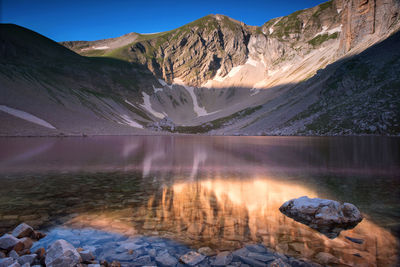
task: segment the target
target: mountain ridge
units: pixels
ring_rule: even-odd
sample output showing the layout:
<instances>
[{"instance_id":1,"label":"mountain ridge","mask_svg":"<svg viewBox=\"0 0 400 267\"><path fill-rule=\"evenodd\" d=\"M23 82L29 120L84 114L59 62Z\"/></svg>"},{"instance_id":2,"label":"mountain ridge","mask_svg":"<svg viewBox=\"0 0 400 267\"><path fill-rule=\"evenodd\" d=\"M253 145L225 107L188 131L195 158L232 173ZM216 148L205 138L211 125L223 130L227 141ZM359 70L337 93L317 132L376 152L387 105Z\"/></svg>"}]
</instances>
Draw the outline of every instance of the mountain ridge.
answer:
<instances>
[{"instance_id":1,"label":"mountain ridge","mask_svg":"<svg viewBox=\"0 0 400 267\"><path fill-rule=\"evenodd\" d=\"M42 50L40 45L29 44L31 37L22 38L11 34L22 30L2 25L0 51L2 56L0 77L2 81L0 103L8 107L24 110L46 120L64 134L78 133L97 134L123 133L128 134L173 132L178 133L229 134L282 134L286 135L301 134L397 134L396 121L382 123L379 119L371 125L364 119L358 121L366 126L354 125L354 131L347 129L342 125L349 115L343 114L334 120L338 129L315 123L323 113L321 107L304 117L304 113L317 102L325 101L326 105L338 105L325 100L320 87L331 77L329 73L341 68L347 59L357 55L398 32L400 3L396 0L363 1L359 0L332 0L315 7L298 11L289 15L273 19L260 26L249 26L223 15L209 15L170 31L152 34L129 33L120 37L93 41L61 42L63 46L79 54L57 53L54 42L46 42L52 48ZM32 104L28 105L21 92L31 93L35 87L41 98L36 100L42 106L59 103L52 109L60 111L59 119L44 113ZM381 75L390 78L379 65L365 64L373 76ZM85 122L78 120L74 126L70 105L83 117L92 118ZM389 112L393 118L398 117L387 106L382 112ZM381 87L385 82L371 83L367 86ZM109 125L102 128L96 127L96 123ZM366 89L365 93L372 94L374 90ZM358 93L348 97L358 99ZM84 126L89 120L92 126ZM396 52L390 51L392 55L396 58ZM361 62L369 60L363 56ZM389 74L396 77L396 71ZM60 118L69 122L61 123ZM346 73L338 73L342 78ZM384 56L386 62L392 62Z\"/></svg>"}]
</instances>

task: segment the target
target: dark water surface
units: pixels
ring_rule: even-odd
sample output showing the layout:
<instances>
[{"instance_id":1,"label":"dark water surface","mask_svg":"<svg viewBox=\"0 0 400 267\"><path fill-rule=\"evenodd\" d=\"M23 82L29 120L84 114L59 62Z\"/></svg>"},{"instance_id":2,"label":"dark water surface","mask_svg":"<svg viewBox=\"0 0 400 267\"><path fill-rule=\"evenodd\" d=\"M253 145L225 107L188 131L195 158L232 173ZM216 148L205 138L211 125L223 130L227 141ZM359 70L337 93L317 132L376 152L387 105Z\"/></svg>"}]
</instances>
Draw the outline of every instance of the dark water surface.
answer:
<instances>
[{"instance_id":1,"label":"dark water surface","mask_svg":"<svg viewBox=\"0 0 400 267\"><path fill-rule=\"evenodd\" d=\"M297 257L322 262L328 253L336 258L338 264L374 266L395 266L399 252L398 244L400 229L400 139L383 137L210 137L181 136L139 137L39 138L0 138L0 233L8 231L23 221L54 234L68 231L72 234L87 229L117 236L137 236L166 238L196 248L207 246L219 250L233 250L247 243L260 242L277 251ZM338 238L331 240L313 230L282 215L278 209L284 201L305 195L352 203L359 207L365 218L355 229L343 231ZM363 245L351 242L345 236L364 239ZM82 235L76 242L84 242Z\"/></svg>"}]
</instances>

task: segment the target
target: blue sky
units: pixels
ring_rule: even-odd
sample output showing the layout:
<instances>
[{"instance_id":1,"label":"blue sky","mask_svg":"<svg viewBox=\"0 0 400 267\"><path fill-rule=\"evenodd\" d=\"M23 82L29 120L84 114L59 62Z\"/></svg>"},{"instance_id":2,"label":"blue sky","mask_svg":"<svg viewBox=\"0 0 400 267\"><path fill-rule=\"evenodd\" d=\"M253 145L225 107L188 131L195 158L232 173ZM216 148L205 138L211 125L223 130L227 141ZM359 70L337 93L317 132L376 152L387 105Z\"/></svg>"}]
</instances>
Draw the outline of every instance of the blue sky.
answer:
<instances>
[{"instance_id":1,"label":"blue sky","mask_svg":"<svg viewBox=\"0 0 400 267\"><path fill-rule=\"evenodd\" d=\"M204 0L200 1L182 0L174 1L142 0L138 1L118 0L68 0L0 0L0 19L2 23L14 23L36 31L56 41L77 40L94 40L115 37L131 32L150 33L170 30L178 27L209 14L223 14L244 22L249 25L260 25L272 18L289 14L297 10L315 6L327 0L242 0L238 1L232 0Z\"/></svg>"}]
</instances>

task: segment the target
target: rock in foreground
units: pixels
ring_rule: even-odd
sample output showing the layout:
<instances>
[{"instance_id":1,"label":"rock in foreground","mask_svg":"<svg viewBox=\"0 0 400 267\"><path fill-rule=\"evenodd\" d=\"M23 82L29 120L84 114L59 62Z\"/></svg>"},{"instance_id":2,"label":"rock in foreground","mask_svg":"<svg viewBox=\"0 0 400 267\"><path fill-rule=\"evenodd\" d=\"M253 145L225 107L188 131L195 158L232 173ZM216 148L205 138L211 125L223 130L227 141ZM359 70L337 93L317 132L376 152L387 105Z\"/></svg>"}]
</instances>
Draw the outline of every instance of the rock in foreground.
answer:
<instances>
[{"instance_id":1,"label":"rock in foreground","mask_svg":"<svg viewBox=\"0 0 400 267\"><path fill-rule=\"evenodd\" d=\"M48 251L47 252L45 262L46 266L55 266L53 267L60 266L77 266L81 261L81 257L74 247L71 244L64 240L57 240L50 246Z\"/></svg>"},{"instance_id":2,"label":"rock in foreground","mask_svg":"<svg viewBox=\"0 0 400 267\"><path fill-rule=\"evenodd\" d=\"M351 229L355 227L363 218L359 210L352 204L348 203L340 204L339 202L332 200L316 198L308 198L307 195L299 198L290 200L284 203L279 209L285 215L318 231L332 239L337 237L342 230Z\"/></svg>"}]
</instances>

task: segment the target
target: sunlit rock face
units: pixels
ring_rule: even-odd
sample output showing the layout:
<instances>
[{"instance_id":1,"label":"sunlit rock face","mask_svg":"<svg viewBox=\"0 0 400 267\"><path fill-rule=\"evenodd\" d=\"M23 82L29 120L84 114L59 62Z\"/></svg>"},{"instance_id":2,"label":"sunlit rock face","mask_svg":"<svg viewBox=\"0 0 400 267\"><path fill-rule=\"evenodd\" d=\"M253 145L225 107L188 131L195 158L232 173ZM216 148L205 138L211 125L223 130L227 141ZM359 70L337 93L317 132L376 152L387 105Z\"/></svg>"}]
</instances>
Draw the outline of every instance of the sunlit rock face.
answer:
<instances>
[{"instance_id":1,"label":"sunlit rock face","mask_svg":"<svg viewBox=\"0 0 400 267\"><path fill-rule=\"evenodd\" d=\"M317 193L302 186L266 177L256 177L246 180L221 178L182 183L178 183L160 190L159 194L154 195L148 200L147 205L143 205L108 213L80 215L66 224L75 227L89 225L109 231L114 231L127 234L159 235L176 239L197 248L205 245L221 250L231 250L240 247L249 242L261 242L276 251L297 257L304 257L323 264L343 264L351 266L389 266L395 264L398 250L395 238L391 233L381 228L367 219L363 220L355 229L343 231L339 237L333 240L318 232L281 214L279 208L284 201L299 195L305 195L316 197ZM362 245L351 241L346 236L363 240Z\"/></svg>"}]
</instances>

